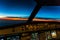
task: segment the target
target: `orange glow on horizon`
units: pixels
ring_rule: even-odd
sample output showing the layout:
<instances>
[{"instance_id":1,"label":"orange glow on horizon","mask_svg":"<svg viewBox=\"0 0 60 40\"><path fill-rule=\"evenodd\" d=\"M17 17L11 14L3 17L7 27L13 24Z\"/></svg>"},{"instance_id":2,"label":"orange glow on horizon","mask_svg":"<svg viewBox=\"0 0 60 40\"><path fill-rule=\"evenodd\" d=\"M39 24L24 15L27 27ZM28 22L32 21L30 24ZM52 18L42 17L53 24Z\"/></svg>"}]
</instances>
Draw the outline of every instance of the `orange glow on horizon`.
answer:
<instances>
[{"instance_id":1,"label":"orange glow on horizon","mask_svg":"<svg viewBox=\"0 0 60 40\"><path fill-rule=\"evenodd\" d=\"M28 18L12 18L4 17L6 18L2 17L4 18L0 18L0 20L16 20L14 21L19 20L28 20ZM54 22L55 21L60 22L60 20L56 20L48 19L49 20L43 19L38 19L34 18L33 21L39 21L50 22Z\"/></svg>"}]
</instances>

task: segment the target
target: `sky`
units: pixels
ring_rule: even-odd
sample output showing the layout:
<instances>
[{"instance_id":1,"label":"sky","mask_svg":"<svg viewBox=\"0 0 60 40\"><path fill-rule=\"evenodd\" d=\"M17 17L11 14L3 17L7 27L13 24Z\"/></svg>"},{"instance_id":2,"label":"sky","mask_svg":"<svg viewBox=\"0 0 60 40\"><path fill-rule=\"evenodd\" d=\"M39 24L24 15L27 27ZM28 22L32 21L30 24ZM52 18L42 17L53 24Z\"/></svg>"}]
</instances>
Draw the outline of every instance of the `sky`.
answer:
<instances>
[{"instance_id":1,"label":"sky","mask_svg":"<svg viewBox=\"0 0 60 40\"><path fill-rule=\"evenodd\" d=\"M29 17L33 10L37 4L34 0L0 0L0 16L4 16L17 17ZM42 6L42 7L39 11L35 17L39 17L48 18L60 18L60 6Z\"/></svg>"},{"instance_id":2,"label":"sky","mask_svg":"<svg viewBox=\"0 0 60 40\"><path fill-rule=\"evenodd\" d=\"M0 0L0 16L9 16L18 17L22 17L27 16L28 17L31 13L36 5L36 2L32 0Z\"/></svg>"},{"instance_id":3,"label":"sky","mask_svg":"<svg viewBox=\"0 0 60 40\"><path fill-rule=\"evenodd\" d=\"M53 18L60 19L60 6L42 6L42 7L39 11L36 16L37 17L49 18Z\"/></svg>"}]
</instances>

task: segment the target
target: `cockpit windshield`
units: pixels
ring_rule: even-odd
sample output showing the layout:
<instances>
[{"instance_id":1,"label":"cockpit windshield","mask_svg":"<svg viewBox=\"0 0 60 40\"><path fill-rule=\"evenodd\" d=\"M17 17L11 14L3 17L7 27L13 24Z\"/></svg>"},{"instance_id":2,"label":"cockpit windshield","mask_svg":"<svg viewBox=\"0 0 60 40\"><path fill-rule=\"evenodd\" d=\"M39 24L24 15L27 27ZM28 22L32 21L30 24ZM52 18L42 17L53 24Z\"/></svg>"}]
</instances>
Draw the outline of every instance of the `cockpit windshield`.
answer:
<instances>
[{"instance_id":1,"label":"cockpit windshield","mask_svg":"<svg viewBox=\"0 0 60 40\"><path fill-rule=\"evenodd\" d=\"M0 26L11 24L20 23L20 22L23 23L24 21L23 22L19 20L23 20L23 18L27 18L28 19L31 14L31 13L36 5L36 2L33 0L0 0Z\"/></svg>"},{"instance_id":2,"label":"cockpit windshield","mask_svg":"<svg viewBox=\"0 0 60 40\"><path fill-rule=\"evenodd\" d=\"M0 0L0 17L4 16L9 17L27 17L27 19L30 15L36 4L36 2L32 0Z\"/></svg>"},{"instance_id":3,"label":"cockpit windshield","mask_svg":"<svg viewBox=\"0 0 60 40\"><path fill-rule=\"evenodd\" d=\"M36 6L37 4L35 0L0 0L0 26L10 25L11 24L22 23L26 22L26 19L27 21L30 16L32 12ZM35 17L36 18L49 18L56 19L60 19L60 6L42 6L41 9L40 9Z\"/></svg>"},{"instance_id":4,"label":"cockpit windshield","mask_svg":"<svg viewBox=\"0 0 60 40\"><path fill-rule=\"evenodd\" d=\"M59 20L60 18L60 6L42 6L42 7L39 11L35 17L38 18L47 18Z\"/></svg>"}]
</instances>

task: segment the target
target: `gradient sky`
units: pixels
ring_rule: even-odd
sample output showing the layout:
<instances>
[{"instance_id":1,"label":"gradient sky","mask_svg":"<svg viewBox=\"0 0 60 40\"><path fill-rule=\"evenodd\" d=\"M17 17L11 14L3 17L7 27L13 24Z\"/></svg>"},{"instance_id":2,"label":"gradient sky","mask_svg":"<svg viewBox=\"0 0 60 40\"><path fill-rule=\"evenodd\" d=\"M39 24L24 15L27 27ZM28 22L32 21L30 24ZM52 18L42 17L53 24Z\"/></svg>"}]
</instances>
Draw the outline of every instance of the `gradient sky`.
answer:
<instances>
[{"instance_id":1,"label":"gradient sky","mask_svg":"<svg viewBox=\"0 0 60 40\"><path fill-rule=\"evenodd\" d=\"M36 5L36 2L33 0L0 0L0 16L7 16L20 17L29 17L29 16L33 10ZM41 8L36 16L37 17L50 18L60 18L60 6L42 6L42 8Z\"/></svg>"},{"instance_id":2,"label":"gradient sky","mask_svg":"<svg viewBox=\"0 0 60 40\"><path fill-rule=\"evenodd\" d=\"M29 16L36 5L36 3L32 0L0 0L0 16L12 16L17 17L15 16L20 17Z\"/></svg>"}]
</instances>

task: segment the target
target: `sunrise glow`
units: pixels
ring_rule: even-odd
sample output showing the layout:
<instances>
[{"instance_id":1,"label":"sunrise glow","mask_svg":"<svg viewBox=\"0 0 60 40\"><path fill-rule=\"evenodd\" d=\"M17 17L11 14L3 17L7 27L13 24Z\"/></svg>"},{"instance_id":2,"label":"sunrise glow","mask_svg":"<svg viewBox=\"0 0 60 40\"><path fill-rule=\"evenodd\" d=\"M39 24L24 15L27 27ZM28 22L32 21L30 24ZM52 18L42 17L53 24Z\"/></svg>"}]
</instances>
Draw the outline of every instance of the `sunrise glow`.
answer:
<instances>
[{"instance_id":1,"label":"sunrise glow","mask_svg":"<svg viewBox=\"0 0 60 40\"><path fill-rule=\"evenodd\" d=\"M7 16L0 16L0 18L5 18Z\"/></svg>"}]
</instances>

